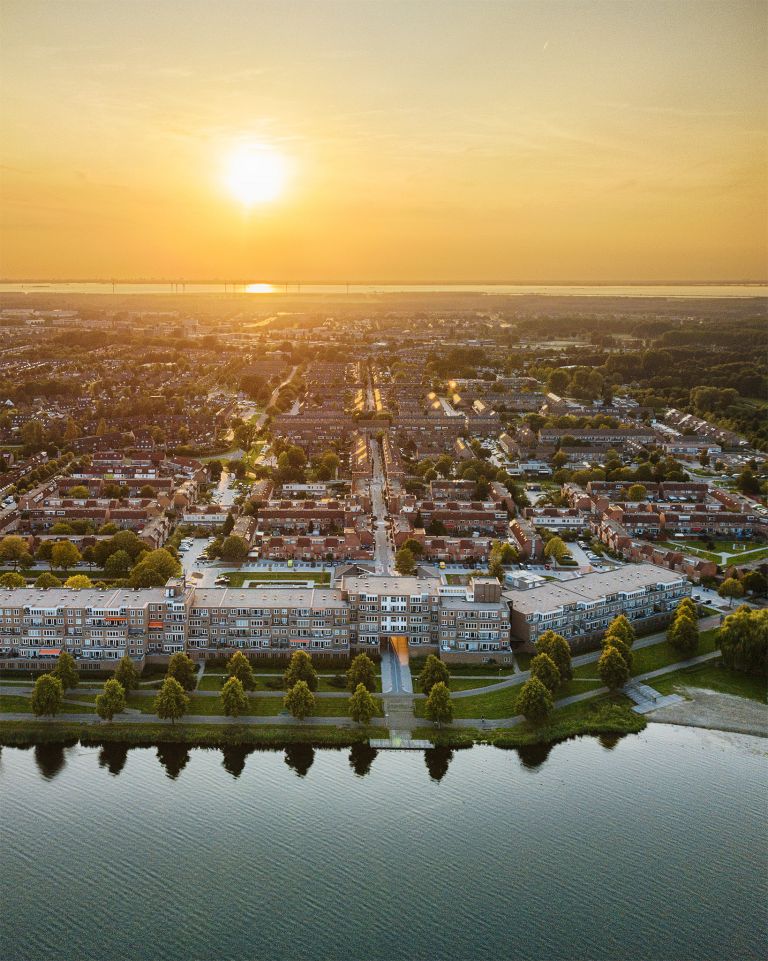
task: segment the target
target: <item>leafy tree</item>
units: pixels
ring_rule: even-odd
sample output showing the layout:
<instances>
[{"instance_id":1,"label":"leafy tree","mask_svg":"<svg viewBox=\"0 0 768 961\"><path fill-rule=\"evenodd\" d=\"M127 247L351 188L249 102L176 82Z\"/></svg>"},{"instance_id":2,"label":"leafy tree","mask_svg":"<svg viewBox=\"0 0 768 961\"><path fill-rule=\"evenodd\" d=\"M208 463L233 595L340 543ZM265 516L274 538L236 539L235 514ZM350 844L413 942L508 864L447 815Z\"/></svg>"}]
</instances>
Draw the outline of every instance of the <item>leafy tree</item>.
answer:
<instances>
[{"instance_id":1,"label":"leafy tree","mask_svg":"<svg viewBox=\"0 0 768 961\"><path fill-rule=\"evenodd\" d=\"M313 714L315 707L315 697L306 681L297 679L296 683L290 686L284 698L284 705L291 713L295 717L302 719Z\"/></svg>"},{"instance_id":2,"label":"leafy tree","mask_svg":"<svg viewBox=\"0 0 768 961\"><path fill-rule=\"evenodd\" d=\"M248 709L249 700L242 683L238 677L234 676L230 676L223 686L221 692L221 698L225 715L231 717L237 717Z\"/></svg>"},{"instance_id":3,"label":"leafy tree","mask_svg":"<svg viewBox=\"0 0 768 961\"><path fill-rule=\"evenodd\" d=\"M306 651L300 650L296 650L293 654L284 675L285 684L288 689L303 681L311 692L317 691L318 685L318 677L310 656Z\"/></svg>"},{"instance_id":4,"label":"leafy tree","mask_svg":"<svg viewBox=\"0 0 768 961\"><path fill-rule=\"evenodd\" d=\"M361 685L369 692L376 692L376 671L374 663L367 654L361 653L356 656L351 663L349 668L346 673L347 683L347 687L350 692L354 692Z\"/></svg>"},{"instance_id":5,"label":"leafy tree","mask_svg":"<svg viewBox=\"0 0 768 961\"><path fill-rule=\"evenodd\" d=\"M139 688L139 674L131 657L126 653L118 662L115 670L114 677L120 684L126 693Z\"/></svg>"},{"instance_id":6,"label":"leafy tree","mask_svg":"<svg viewBox=\"0 0 768 961\"><path fill-rule=\"evenodd\" d=\"M629 648L633 645L635 638L635 632L631 624L625 615L621 614L616 617L609 625L606 633L615 636L620 637Z\"/></svg>"},{"instance_id":7,"label":"leafy tree","mask_svg":"<svg viewBox=\"0 0 768 961\"><path fill-rule=\"evenodd\" d=\"M647 496L647 489L643 484L635 483L628 488L627 495L628 500L634 502L644 501Z\"/></svg>"},{"instance_id":8,"label":"leafy tree","mask_svg":"<svg viewBox=\"0 0 768 961\"><path fill-rule=\"evenodd\" d=\"M177 576L180 572L181 566L177 558L164 548L159 548L145 554L136 565L131 573L128 583L130 587L144 587L163 586L169 578Z\"/></svg>"},{"instance_id":9,"label":"leafy tree","mask_svg":"<svg viewBox=\"0 0 768 961\"><path fill-rule=\"evenodd\" d=\"M226 537L231 534L235 524L235 520L232 511L229 511L222 526L222 533L224 537Z\"/></svg>"},{"instance_id":10,"label":"leafy tree","mask_svg":"<svg viewBox=\"0 0 768 961\"><path fill-rule=\"evenodd\" d=\"M118 550L107 558L104 566L105 574L109 576L118 578L127 576L133 565L133 562L130 555L125 550Z\"/></svg>"},{"instance_id":11,"label":"leafy tree","mask_svg":"<svg viewBox=\"0 0 768 961\"><path fill-rule=\"evenodd\" d=\"M363 683L359 683L356 687L349 701L349 713L353 720L358 723L368 724L371 718L376 712L376 704L368 688Z\"/></svg>"},{"instance_id":12,"label":"leafy tree","mask_svg":"<svg viewBox=\"0 0 768 961\"><path fill-rule=\"evenodd\" d=\"M721 597L729 599L729 608L732 607L733 599L743 597L744 593L744 588L738 579L731 577L723 581L718 590L718 593Z\"/></svg>"},{"instance_id":13,"label":"leafy tree","mask_svg":"<svg viewBox=\"0 0 768 961\"><path fill-rule=\"evenodd\" d=\"M120 713L125 709L126 703L125 690L118 680L113 678L105 681L103 692L96 697L95 704L97 714L104 720L112 721L114 715Z\"/></svg>"},{"instance_id":14,"label":"leafy tree","mask_svg":"<svg viewBox=\"0 0 768 961\"><path fill-rule=\"evenodd\" d=\"M547 654L553 661L563 682L572 679L573 675L571 650L569 644L563 636L553 631L549 630L542 633L536 642L536 647L539 653Z\"/></svg>"},{"instance_id":15,"label":"leafy tree","mask_svg":"<svg viewBox=\"0 0 768 961\"><path fill-rule=\"evenodd\" d=\"M84 485L76 485L69 490L69 496L73 499L87 499L89 496L89 489Z\"/></svg>"},{"instance_id":16,"label":"leafy tree","mask_svg":"<svg viewBox=\"0 0 768 961\"><path fill-rule=\"evenodd\" d=\"M752 470L747 467L739 475L736 480L736 486L741 493L745 494L760 495L760 482Z\"/></svg>"},{"instance_id":17,"label":"leafy tree","mask_svg":"<svg viewBox=\"0 0 768 961\"><path fill-rule=\"evenodd\" d=\"M536 677L532 677L522 685L517 701L517 710L525 716L527 720L535 724L544 723L554 706L552 695L546 686Z\"/></svg>"},{"instance_id":18,"label":"leafy tree","mask_svg":"<svg viewBox=\"0 0 768 961\"><path fill-rule=\"evenodd\" d=\"M31 699L32 712L37 716L54 716L60 712L62 706L64 690L60 679L53 674L47 673L37 677Z\"/></svg>"},{"instance_id":19,"label":"leafy tree","mask_svg":"<svg viewBox=\"0 0 768 961\"><path fill-rule=\"evenodd\" d=\"M70 541L65 540L55 543L52 548L51 555L52 564L56 568L66 572L81 560L81 554L77 547Z\"/></svg>"},{"instance_id":20,"label":"leafy tree","mask_svg":"<svg viewBox=\"0 0 768 961\"><path fill-rule=\"evenodd\" d=\"M446 664L433 654L429 654L427 658L418 679L420 685L423 692L428 695L436 684L441 683L448 685L449 681L449 672Z\"/></svg>"},{"instance_id":21,"label":"leafy tree","mask_svg":"<svg viewBox=\"0 0 768 961\"><path fill-rule=\"evenodd\" d=\"M26 587L26 580L24 576L16 572L6 572L0 576L0 587L13 589L18 588Z\"/></svg>"},{"instance_id":22,"label":"leafy tree","mask_svg":"<svg viewBox=\"0 0 768 961\"><path fill-rule=\"evenodd\" d=\"M675 616L685 613L694 618L698 618L698 610L696 602L695 603L691 597L684 597L677 606Z\"/></svg>"},{"instance_id":23,"label":"leafy tree","mask_svg":"<svg viewBox=\"0 0 768 961\"><path fill-rule=\"evenodd\" d=\"M3 563L11 563L15 571L20 563L24 566L28 566L28 558L31 558L26 540L18 535L7 535L0 540L0 561Z\"/></svg>"},{"instance_id":24,"label":"leafy tree","mask_svg":"<svg viewBox=\"0 0 768 961\"><path fill-rule=\"evenodd\" d=\"M754 570L746 573L742 579L741 583L746 592L756 596L765 596L768 591L768 578L761 572Z\"/></svg>"},{"instance_id":25,"label":"leafy tree","mask_svg":"<svg viewBox=\"0 0 768 961\"><path fill-rule=\"evenodd\" d=\"M226 670L228 675L237 679L245 691L253 691L256 687L256 681L251 664L247 657L240 651L236 651L230 658L227 664Z\"/></svg>"},{"instance_id":26,"label":"leafy tree","mask_svg":"<svg viewBox=\"0 0 768 961\"><path fill-rule=\"evenodd\" d=\"M244 538L231 534L224 539L221 549L221 555L223 559L232 562L241 562L247 558L249 551L249 547L248 543Z\"/></svg>"},{"instance_id":27,"label":"leafy tree","mask_svg":"<svg viewBox=\"0 0 768 961\"><path fill-rule=\"evenodd\" d=\"M667 638L670 644L683 655L693 656L699 648L699 631L697 621L685 612L680 612L675 618L667 633Z\"/></svg>"},{"instance_id":28,"label":"leafy tree","mask_svg":"<svg viewBox=\"0 0 768 961\"><path fill-rule=\"evenodd\" d=\"M79 676L75 660L71 654L66 650L62 650L57 660L57 664L52 673L56 675L60 680L64 691L76 688L79 681Z\"/></svg>"},{"instance_id":29,"label":"leafy tree","mask_svg":"<svg viewBox=\"0 0 768 961\"><path fill-rule=\"evenodd\" d=\"M752 610L743 605L724 619L719 631L718 637L724 665L732 670L758 677L768 677L768 609Z\"/></svg>"},{"instance_id":30,"label":"leafy tree","mask_svg":"<svg viewBox=\"0 0 768 961\"><path fill-rule=\"evenodd\" d=\"M77 574L67 578L64 583L64 587L70 589L88 589L93 587L94 585L90 577L83 574Z\"/></svg>"},{"instance_id":31,"label":"leafy tree","mask_svg":"<svg viewBox=\"0 0 768 961\"><path fill-rule=\"evenodd\" d=\"M170 657L167 669L167 676L176 680L185 691L192 691L196 688L197 682L197 670L195 664L188 655L183 652L176 652Z\"/></svg>"},{"instance_id":32,"label":"leafy tree","mask_svg":"<svg viewBox=\"0 0 768 961\"><path fill-rule=\"evenodd\" d=\"M62 581L51 573L49 572L44 572L38 576L34 583L35 588L56 588L62 586Z\"/></svg>"},{"instance_id":33,"label":"leafy tree","mask_svg":"<svg viewBox=\"0 0 768 961\"><path fill-rule=\"evenodd\" d=\"M414 557L421 557L424 552L424 546L419 541L414 538L408 538L402 546L406 549L411 551Z\"/></svg>"},{"instance_id":34,"label":"leafy tree","mask_svg":"<svg viewBox=\"0 0 768 961\"><path fill-rule=\"evenodd\" d=\"M406 547L402 547L397 552L395 559L395 568L398 573L404 576L412 575L416 569L415 557L412 551Z\"/></svg>"},{"instance_id":35,"label":"leafy tree","mask_svg":"<svg viewBox=\"0 0 768 961\"><path fill-rule=\"evenodd\" d=\"M627 666L628 671L631 675L633 668L633 654L631 649L620 636L607 633L602 640L602 645L603 649L610 647L615 648L623 658Z\"/></svg>"},{"instance_id":36,"label":"leafy tree","mask_svg":"<svg viewBox=\"0 0 768 961\"><path fill-rule=\"evenodd\" d=\"M531 659L530 668L531 677L535 677L539 679L551 693L554 693L561 684L561 677L554 661L547 653L539 653Z\"/></svg>"},{"instance_id":37,"label":"leafy tree","mask_svg":"<svg viewBox=\"0 0 768 961\"><path fill-rule=\"evenodd\" d=\"M155 712L160 719L171 719L172 723L181 718L189 708L190 700L183 687L175 677L169 674L165 679L154 701Z\"/></svg>"},{"instance_id":38,"label":"leafy tree","mask_svg":"<svg viewBox=\"0 0 768 961\"><path fill-rule=\"evenodd\" d=\"M561 537L555 536L550 538L544 547L544 556L548 558L553 558L559 562L569 555L569 551Z\"/></svg>"},{"instance_id":39,"label":"leafy tree","mask_svg":"<svg viewBox=\"0 0 768 961\"><path fill-rule=\"evenodd\" d=\"M622 688L626 683L629 677L629 670L625 660L615 646L608 646L604 650L597 664L598 674L605 685L612 691Z\"/></svg>"},{"instance_id":40,"label":"leafy tree","mask_svg":"<svg viewBox=\"0 0 768 961\"><path fill-rule=\"evenodd\" d=\"M432 686L427 698L425 706L425 716L439 726L445 723L450 723L453 719L453 708L450 691L446 682L439 681Z\"/></svg>"}]
</instances>

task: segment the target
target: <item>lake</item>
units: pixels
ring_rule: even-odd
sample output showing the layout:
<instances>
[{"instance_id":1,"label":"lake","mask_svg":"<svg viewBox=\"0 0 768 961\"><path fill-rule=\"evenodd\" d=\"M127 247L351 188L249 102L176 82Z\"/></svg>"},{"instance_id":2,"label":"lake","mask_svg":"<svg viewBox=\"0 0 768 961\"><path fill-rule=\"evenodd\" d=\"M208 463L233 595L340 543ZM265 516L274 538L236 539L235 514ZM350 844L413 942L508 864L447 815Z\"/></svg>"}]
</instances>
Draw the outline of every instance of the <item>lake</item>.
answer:
<instances>
[{"instance_id":1,"label":"lake","mask_svg":"<svg viewBox=\"0 0 768 961\"><path fill-rule=\"evenodd\" d=\"M765 830L767 742L757 738L651 724L643 734L616 741L587 738L520 752L481 747L461 751L375 752L365 746L340 751L295 745L284 750L153 748L39 746L26 750L3 748L0 759L2 917L0 921L0 955L4 961L144 960L149 961L410 961L513 961L517 959L633 959L637 961L718 961L765 957L768 849Z\"/></svg>"}]
</instances>

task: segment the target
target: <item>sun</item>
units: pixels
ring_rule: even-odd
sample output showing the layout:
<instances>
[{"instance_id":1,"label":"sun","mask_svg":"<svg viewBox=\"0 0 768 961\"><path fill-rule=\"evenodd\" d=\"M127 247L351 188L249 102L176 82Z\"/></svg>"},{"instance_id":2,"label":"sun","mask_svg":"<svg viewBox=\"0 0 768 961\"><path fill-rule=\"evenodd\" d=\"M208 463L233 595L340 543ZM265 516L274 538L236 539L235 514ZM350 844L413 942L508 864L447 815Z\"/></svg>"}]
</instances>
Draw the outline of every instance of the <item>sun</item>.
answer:
<instances>
[{"instance_id":1,"label":"sun","mask_svg":"<svg viewBox=\"0 0 768 961\"><path fill-rule=\"evenodd\" d=\"M283 193L287 172L286 159L271 147L261 144L247 144L238 146L230 155L226 163L224 177L227 188L233 197L247 207L273 201Z\"/></svg>"}]
</instances>

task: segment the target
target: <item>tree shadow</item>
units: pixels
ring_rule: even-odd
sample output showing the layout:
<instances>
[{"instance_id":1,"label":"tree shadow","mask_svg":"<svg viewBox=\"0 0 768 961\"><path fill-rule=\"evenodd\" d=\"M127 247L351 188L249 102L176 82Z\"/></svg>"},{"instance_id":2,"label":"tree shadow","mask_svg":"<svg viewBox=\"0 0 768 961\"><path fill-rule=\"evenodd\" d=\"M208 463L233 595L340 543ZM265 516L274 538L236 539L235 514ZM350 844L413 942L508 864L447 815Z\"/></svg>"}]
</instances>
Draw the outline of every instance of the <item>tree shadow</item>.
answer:
<instances>
[{"instance_id":1,"label":"tree shadow","mask_svg":"<svg viewBox=\"0 0 768 961\"><path fill-rule=\"evenodd\" d=\"M238 744L233 744L222 747L222 766L232 777L237 778L241 775L244 769L247 757L254 752L255 748L250 746Z\"/></svg>"},{"instance_id":2,"label":"tree shadow","mask_svg":"<svg viewBox=\"0 0 768 961\"><path fill-rule=\"evenodd\" d=\"M297 743L289 745L285 748L285 763L300 777L306 776L315 759L315 751L313 747L308 744Z\"/></svg>"},{"instance_id":3,"label":"tree shadow","mask_svg":"<svg viewBox=\"0 0 768 961\"><path fill-rule=\"evenodd\" d=\"M517 746L516 749L522 765L526 770L535 770L541 767L547 759L554 745L554 742L543 742L533 744Z\"/></svg>"},{"instance_id":4,"label":"tree shadow","mask_svg":"<svg viewBox=\"0 0 768 961\"><path fill-rule=\"evenodd\" d=\"M99 767L106 767L109 773L114 776L119 775L125 765L130 747L126 744L117 742L107 742L101 746L98 758Z\"/></svg>"},{"instance_id":5,"label":"tree shadow","mask_svg":"<svg viewBox=\"0 0 768 961\"><path fill-rule=\"evenodd\" d=\"M161 764L165 769L167 778L176 779L189 762L190 756L187 746L183 744L168 742L162 742L157 745L157 757Z\"/></svg>"},{"instance_id":6,"label":"tree shadow","mask_svg":"<svg viewBox=\"0 0 768 961\"><path fill-rule=\"evenodd\" d=\"M350 747L349 764L357 777L364 777L370 772L371 766L378 753L376 749L372 748L367 742L356 742Z\"/></svg>"},{"instance_id":7,"label":"tree shadow","mask_svg":"<svg viewBox=\"0 0 768 961\"><path fill-rule=\"evenodd\" d=\"M65 749L77 743L77 740L67 743L46 743L36 744L34 748L35 760L41 775L47 780L53 780L64 767L66 762Z\"/></svg>"},{"instance_id":8,"label":"tree shadow","mask_svg":"<svg viewBox=\"0 0 768 961\"><path fill-rule=\"evenodd\" d=\"M435 747L424 750L424 756L425 762L430 778L436 782L440 782L445 776L455 752L452 749L444 747Z\"/></svg>"}]
</instances>

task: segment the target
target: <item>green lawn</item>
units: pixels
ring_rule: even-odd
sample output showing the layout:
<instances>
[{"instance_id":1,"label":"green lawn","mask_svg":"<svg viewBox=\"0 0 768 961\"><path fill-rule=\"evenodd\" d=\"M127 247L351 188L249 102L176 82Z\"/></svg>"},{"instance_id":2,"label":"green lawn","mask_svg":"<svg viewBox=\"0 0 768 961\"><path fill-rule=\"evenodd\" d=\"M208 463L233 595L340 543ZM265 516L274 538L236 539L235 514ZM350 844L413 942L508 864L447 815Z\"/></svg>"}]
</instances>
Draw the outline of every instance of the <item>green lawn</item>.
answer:
<instances>
[{"instance_id":1,"label":"green lawn","mask_svg":"<svg viewBox=\"0 0 768 961\"><path fill-rule=\"evenodd\" d=\"M31 698L20 695L2 695L0 698L0 713L31 713ZM85 706L64 703L61 709L61 713L70 714L81 714L90 713L90 709Z\"/></svg>"},{"instance_id":2,"label":"green lawn","mask_svg":"<svg viewBox=\"0 0 768 961\"><path fill-rule=\"evenodd\" d=\"M199 682L197 690L204 691L219 691L227 678L225 674L218 675L210 674L203 676ZM338 687L329 682L337 675L322 675L318 676L318 692L336 693L346 691L346 686ZM257 674L255 678L256 682L255 690L259 691L276 690L267 683L271 678L280 678L283 672L276 670L269 672L269 677L262 677ZM377 675L376 682L376 690L381 692L381 678Z\"/></svg>"},{"instance_id":3,"label":"green lawn","mask_svg":"<svg viewBox=\"0 0 768 961\"><path fill-rule=\"evenodd\" d=\"M248 708L242 714L256 716L278 716L284 711L283 696L269 697L249 698ZM193 715L222 716L223 712L220 698L216 697L197 696L193 694L190 697L190 706L187 713ZM348 698L344 698L316 698L315 715L327 717L348 717ZM132 693L127 700L127 706L138 709L145 714L154 714L154 698L137 696ZM375 698L379 716L384 716L380 699Z\"/></svg>"},{"instance_id":4,"label":"green lawn","mask_svg":"<svg viewBox=\"0 0 768 961\"><path fill-rule=\"evenodd\" d=\"M663 667L687 659L666 641L645 648L633 649L633 674L637 675ZM709 653L717 649L717 628L701 632L698 650L694 656ZM593 665L584 665L585 667L596 667Z\"/></svg>"},{"instance_id":5,"label":"green lawn","mask_svg":"<svg viewBox=\"0 0 768 961\"><path fill-rule=\"evenodd\" d=\"M297 571L279 572L245 571L225 571L221 572L229 577L229 587L240 588L247 581L267 582L272 581L314 581L316 586L326 586L330 584L330 576L328 572L317 571L295 572Z\"/></svg>"},{"instance_id":6,"label":"green lawn","mask_svg":"<svg viewBox=\"0 0 768 961\"><path fill-rule=\"evenodd\" d=\"M653 681L653 686L663 694L673 693L682 686L707 689L750 699L765 704L767 700L767 685L765 679L745 675L725 668L717 661L703 664L671 673Z\"/></svg>"},{"instance_id":7,"label":"green lawn","mask_svg":"<svg viewBox=\"0 0 768 961\"><path fill-rule=\"evenodd\" d=\"M502 678L457 678L451 677L449 680L449 689L452 691L461 691L487 687L498 683ZM422 689L417 678L413 678L413 682L414 693L421 693Z\"/></svg>"}]
</instances>

